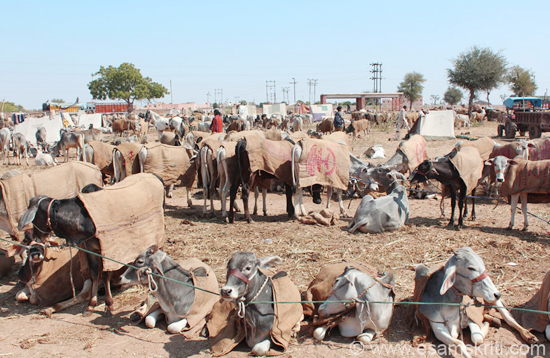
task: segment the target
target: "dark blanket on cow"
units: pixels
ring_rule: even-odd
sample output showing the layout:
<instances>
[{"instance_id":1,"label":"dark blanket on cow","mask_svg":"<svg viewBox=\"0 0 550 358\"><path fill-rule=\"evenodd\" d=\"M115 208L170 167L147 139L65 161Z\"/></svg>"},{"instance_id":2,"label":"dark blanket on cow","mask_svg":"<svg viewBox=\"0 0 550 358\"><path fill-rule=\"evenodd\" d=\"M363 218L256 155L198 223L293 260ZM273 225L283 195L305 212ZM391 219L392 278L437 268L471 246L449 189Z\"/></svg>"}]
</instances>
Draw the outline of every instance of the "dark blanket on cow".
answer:
<instances>
[{"instance_id":1,"label":"dark blanket on cow","mask_svg":"<svg viewBox=\"0 0 550 358\"><path fill-rule=\"evenodd\" d=\"M250 169L252 172L263 171L268 173L283 181L289 185L293 185L291 165L291 152L293 145L290 141L275 141L262 138L258 136L250 136L246 138L246 151L249 157Z\"/></svg>"},{"instance_id":2,"label":"dark blanket on cow","mask_svg":"<svg viewBox=\"0 0 550 358\"><path fill-rule=\"evenodd\" d=\"M244 319L238 318L236 306L233 302L222 299L215 304L207 320L207 326L210 338L212 354L214 356L221 356L227 354L245 338L245 334ZM291 335L293 327L302 319L302 308L300 303L293 303L289 304L281 303L274 303L274 310L275 317L271 333L271 339L279 349L286 350L290 342ZM295 285L285 273L279 273L270 278L273 285L273 301L278 302L300 302L300 293ZM282 351L271 349L268 353L269 356L278 355L282 354Z\"/></svg>"},{"instance_id":3,"label":"dark blanket on cow","mask_svg":"<svg viewBox=\"0 0 550 358\"><path fill-rule=\"evenodd\" d=\"M78 195L96 226L96 232L95 236L100 240L101 254L122 263L129 263L134 261L137 256L152 245L163 246L165 240L164 221L164 188L160 180L152 174L140 173L126 178L122 181L112 186L96 192L82 194ZM103 259L103 267L105 271L117 271L122 265L112 261Z\"/></svg>"}]
</instances>

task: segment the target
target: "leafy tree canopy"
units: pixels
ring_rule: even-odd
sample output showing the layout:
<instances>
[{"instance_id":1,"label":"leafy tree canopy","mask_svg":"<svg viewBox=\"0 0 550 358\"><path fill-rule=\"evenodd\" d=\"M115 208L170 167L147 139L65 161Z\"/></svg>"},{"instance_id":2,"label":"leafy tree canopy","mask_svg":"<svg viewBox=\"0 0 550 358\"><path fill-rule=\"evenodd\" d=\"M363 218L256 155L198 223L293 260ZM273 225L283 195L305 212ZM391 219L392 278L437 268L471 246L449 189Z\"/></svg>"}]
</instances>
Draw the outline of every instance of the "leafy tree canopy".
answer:
<instances>
[{"instance_id":1,"label":"leafy tree canopy","mask_svg":"<svg viewBox=\"0 0 550 358\"><path fill-rule=\"evenodd\" d=\"M505 76L507 72L507 62L504 56L499 52L494 52L488 48L481 48L474 46L469 50L459 54L457 58L450 60L454 67L447 70L448 79L451 84L462 88L468 91L470 95L469 102L469 114L471 111L476 92L481 91L490 91L506 81Z\"/></svg>"},{"instance_id":2,"label":"leafy tree canopy","mask_svg":"<svg viewBox=\"0 0 550 358\"><path fill-rule=\"evenodd\" d=\"M93 98L103 100L108 99L119 99L127 102L130 111L135 100L149 100L157 98L161 98L170 92L162 85L153 81L148 77L143 77L139 69L130 63L123 63L118 67L111 66L107 67L101 66L99 71L92 75L94 77L98 76L87 85Z\"/></svg>"},{"instance_id":3,"label":"leafy tree canopy","mask_svg":"<svg viewBox=\"0 0 550 358\"><path fill-rule=\"evenodd\" d=\"M55 98L51 100L51 102L56 103L65 103L65 100L59 98Z\"/></svg>"},{"instance_id":4,"label":"leafy tree canopy","mask_svg":"<svg viewBox=\"0 0 550 358\"><path fill-rule=\"evenodd\" d=\"M240 103L242 105L247 105L248 102L245 100L241 100Z\"/></svg>"},{"instance_id":5,"label":"leafy tree canopy","mask_svg":"<svg viewBox=\"0 0 550 358\"><path fill-rule=\"evenodd\" d=\"M422 74L415 72L410 72L405 75L403 82L400 83L398 87L398 92L403 92L403 96L408 100L409 100L411 109L412 109L412 103L417 100L422 96L422 92L424 87L423 84L426 81Z\"/></svg>"},{"instance_id":6,"label":"leafy tree canopy","mask_svg":"<svg viewBox=\"0 0 550 358\"><path fill-rule=\"evenodd\" d=\"M25 111L24 107L21 105L17 105L12 102L4 102L3 107L3 112L21 112ZM1 102L0 105L1 107Z\"/></svg>"},{"instance_id":7,"label":"leafy tree canopy","mask_svg":"<svg viewBox=\"0 0 550 358\"><path fill-rule=\"evenodd\" d=\"M459 104L463 97L463 94L461 90L454 86L450 86L446 91L443 98L445 102L452 106Z\"/></svg>"},{"instance_id":8,"label":"leafy tree canopy","mask_svg":"<svg viewBox=\"0 0 550 358\"><path fill-rule=\"evenodd\" d=\"M534 95L537 88L534 77L532 71L528 70L516 65L510 68L507 77L509 84L510 89L514 92L515 96L529 96Z\"/></svg>"}]
</instances>

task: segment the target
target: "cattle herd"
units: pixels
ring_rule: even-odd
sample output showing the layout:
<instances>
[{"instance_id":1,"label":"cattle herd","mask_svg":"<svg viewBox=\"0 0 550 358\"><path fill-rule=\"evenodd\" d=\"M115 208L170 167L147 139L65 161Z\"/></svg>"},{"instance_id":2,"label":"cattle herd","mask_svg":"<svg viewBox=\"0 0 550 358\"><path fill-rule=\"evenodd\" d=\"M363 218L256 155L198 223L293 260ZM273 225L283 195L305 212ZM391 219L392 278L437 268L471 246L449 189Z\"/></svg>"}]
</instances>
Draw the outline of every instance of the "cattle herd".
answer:
<instances>
[{"instance_id":1,"label":"cattle herd","mask_svg":"<svg viewBox=\"0 0 550 358\"><path fill-rule=\"evenodd\" d=\"M248 201L251 189L256 193L253 214L257 215L259 191L263 193L263 215L268 215L266 203L268 190L283 190L288 218L302 218L308 215L303 203L305 192L310 192L314 203L320 203L323 190L327 192L326 209L317 214L320 222L335 215L330 209L333 193L337 195L340 216L347 216L342 197L362 196L359 206L345 229L350 232L379 233L398 230L407 224L410 215L408 189L431 180L440 188L443 197L451 197L452 212L449 227L454 225L458 203L458 230L463 226L471 194L471 216L475 219L475 195L511 196L510 230L514 228L514 215L520 198L524 215L524 230L528 230L527 205L529 193L550 193L550 138L521 140L502 145L487 137L458 143L449 154L430 160L425 139L417 134L400 143L393 157L378 166L355 157L350 151L358 136L367 137L373 124L395 120L393 114L355 113L343 131L335 132L330 118L313 127L311 115L269 116L224 116L225 132L210 133L211 115L163 117L150 110L139 116L104 118L104 129L62 130L59 141L50 147L44 127L37 130L34 154L36 165L53 167L29 175L11 171L1 177L0 226L16 242L0 260L0 275L8 274L16 255L23 261L18 277L25 287L17 293L15 299L41 305L48 316L75 304L87 302L86 316L96 309L100 285L105 288L106 315L113 312L112 286L144 285L154 297L136 310L136 317L152 329L163 315L170 333L180 333L190 340L200 334L209 336L213 356L225 355L244 340L253 354L261 356L286 350L307 316L311 322L313 337L321 342L331 328L338 326L340 334L367 344L391 326L396 286L392 273L380 274L365 262L350 261L324 266L302 295L287 273L270 271L283 261L279 256L257 257L253 252L238 252L228 255L226 281L221 288L211 266L193 257L178 263L163 250L165 197L170 198L175 185L186 188L188 207L193 206L191 192L195 184L203 190L203 215L213 215L215 196L220 198L222 219L233 224L236 212L242 211L247 222L252 222ZM473 344L482 344L492 323L487 306L464 311L459 304L470 305L473 299L495 307L498 315L530 345L538 340L529 330L543 331L550 340L549 315L524 313L517 321L506 308L480 256L469 247L460 248L440 267L417 266L413 301L426 304L411 306L410 319L430 330L443 343L457 346L465 357L470 356L459 332L468 326ZM23 135L2 127L0 137L4 165L13 151L18 165L31 151ZM545 285L537 295L544 296L539 310L548 311L550 285ZM59 249L58 237L65 244L86 251ZM70 161L69 150L76 147L78 160ZM455 119L469 127L469 117ZM148 128L154 128L159 135L152 139ZM240 190L242 209L236 200ZM490 114L481 111L480 121Z\"/></svg>"}]
</instances>

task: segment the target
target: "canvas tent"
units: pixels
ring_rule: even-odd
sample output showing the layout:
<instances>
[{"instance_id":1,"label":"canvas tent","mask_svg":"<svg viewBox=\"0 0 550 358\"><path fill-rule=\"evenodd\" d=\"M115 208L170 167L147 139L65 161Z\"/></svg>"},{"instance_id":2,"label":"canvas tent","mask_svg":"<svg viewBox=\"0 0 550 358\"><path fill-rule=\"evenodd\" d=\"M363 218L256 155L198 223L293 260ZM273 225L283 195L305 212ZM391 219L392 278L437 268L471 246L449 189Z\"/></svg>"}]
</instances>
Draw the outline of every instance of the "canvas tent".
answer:
<instances>
[{"instance_id":1,"label":"canvas tent","mask_svg":"<svg viewBox=\"0 0 550 358\"><path fill-rule=\"evenodd\" d=\"M90 128L90 124L94 126L92 127L98 129L102 127L102 114L100 113L90 114L86 114L84 113L79 115L78 119L76 121L77 126L86 129Z\"/></svg>"},{"instance_id":2,"label":"canvas tent","mask_svg":"<svg viewBox=\"0 0 550 358\"><path fill-rule=\"evenodd\" d=\"M262 106L263 114L266 114L268 117L272 114L276 114L285 116L286 114L286 104L284 103L281 103L277 104L270 104L272 105L264 104Z\"/></svg>"},{"instance_id":3,"label":"canvas tent","mask_svg":"<svg viewBox=\"0 0 550 358\"><path fill-rule=\"evenodd\" d=\"M411 134L420 134L427 140L437 140L452 139L456 138L454 131L454 111L450 110L445 110L443 111L432 111L419 119L410 131Z\"/></svg>"},{"instance_id":4,"label":"canvas tent","mask_svg":"<svg viewBox=\"0 0 550 358\"><path fill-rule=\"evenodd\" d=\"M49 116L39 117L27 117L23 122L18 124L14 126L14 133L21 133L25 136L26 140L31 142L34 145L36 145L36 133L38 128L42 126L46 129L46 139L48 143L52 144L60 139L60 131L63 127L63 123L61 115L57 114L52 120Z\"/></svg>"},{"instance_id":5,"label":"canvas tent","mask_svg":"<svg viewBox=\"0 0 550 358\"><path fill-rule=\"evenodd\" d=\"M313 115L314 121L322 121L323 117L328 117L332 118L334 117L333 108L332 104L322 104L320 105L311 105L310 108L310 113Z\"/></svg>"}]
</instances>

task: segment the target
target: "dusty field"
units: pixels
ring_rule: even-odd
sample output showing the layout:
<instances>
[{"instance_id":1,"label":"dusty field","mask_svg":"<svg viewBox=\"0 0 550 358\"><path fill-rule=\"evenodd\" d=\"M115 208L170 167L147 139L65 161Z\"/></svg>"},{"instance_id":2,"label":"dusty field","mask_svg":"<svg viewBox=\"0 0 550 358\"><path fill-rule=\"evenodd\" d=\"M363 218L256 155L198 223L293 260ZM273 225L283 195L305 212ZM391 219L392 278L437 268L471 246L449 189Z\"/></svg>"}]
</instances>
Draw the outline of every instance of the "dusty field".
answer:
<instances>
[{"instance_id":1,"label":"dusty field","mask_svg":"<svg viewBox=\"0 0 550 358\"><path fill-rule=\"evenodd\" d=\"M284 195L276 193L268 194L268 217L255 216L252 224L245 223L239 213L234 225L224 223L218 211L216 217L203 218L201 194L195 190L193 209L186 208L184 189L176 188L173 198L167 200L166 222L167 234L166 251L175 258L197 257L212 266L222 284L225 279L225 264L232 253L241 250L254 251L258 256L279 255L284 260L279 269L287 271L302 292L323 265L347 258L364 261L376 267L382 272L394 272L397 284L396 292L398 301L410 299L413 289L414 265L444 263L456 248L470 246L483 257L489 274L509 306L524 304L536 291L548 267L550 225L530 217L530 233L505 230L510 218L509 206L479 202L476 221L465 220L466 228L460 231L447 228L450 210L444 218L440 216L439 202L435 200L410 200L410 223L400 231L376 235L360 234L351 235L342 229L350 219L343 219L335 227L307 226L286 218ZM100 305L91 317L82 318L83 304L48 318L39 314L39 308L26 304L19 304L14 301L16 273L0 280L0 356L29 357L100 357L107 356L166 357L209 356L207 340L185 341L183 337L166 333L164 322L154 329L130 325L128 315L145 297L145 291L139 287L115 293L115 315L111 319L103 316L104 305ZM373 357L446 356L442 351L436 352L433 347L426 350L414 350L410 344L411 335L403 306L397 306L390 327L381 338L365 351L350 350L351 339L341 338L336 329L321 344L310 338L308 326L304 326L298 340L292 343L286 357L324 357L357 356ZM506 326L492 330L483 347L475 356L535 356L531 353L516 354L513 345L521 344L521 338ZM394 136L393 129L387 133L376 129L368 138L359 140L353 147L354 154L361 154L372 144L382 144L389 158L399 143L387 139ZM428 153L431 157L448 153L457 140L428 142ZM472 136L495 135L496 123L489 123L472 129ZM529 211L550 220L549 204L529 204ZM545 345L539 350L550 357L550 346L542 334L536 334ZM246 357L249 350L243 347L227 356ZM304 199L307 210L319 209L307 195ZM352 217L360 200L354 200L347 212ZM516 215L516 228L523 228L523 215ZM43 170L32 166L23 171ZM15 168L2 166L0 172ZM337 202L332 202L332 209L337 211ZM219 201L215 201L216 210L220 209Z\"/></svg>"}]
</instances>

